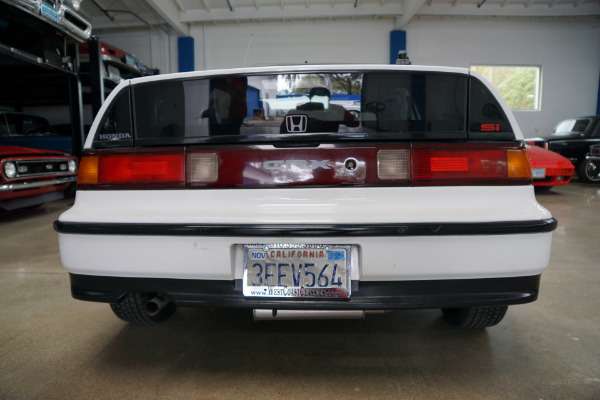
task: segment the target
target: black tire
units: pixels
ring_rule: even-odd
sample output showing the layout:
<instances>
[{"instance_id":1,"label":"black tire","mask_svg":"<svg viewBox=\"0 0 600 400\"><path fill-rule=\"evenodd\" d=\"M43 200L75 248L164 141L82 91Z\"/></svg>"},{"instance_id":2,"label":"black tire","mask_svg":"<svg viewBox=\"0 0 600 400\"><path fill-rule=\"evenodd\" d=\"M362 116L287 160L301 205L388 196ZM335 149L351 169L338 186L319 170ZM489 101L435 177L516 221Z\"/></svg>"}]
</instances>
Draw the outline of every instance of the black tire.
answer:
<instances>
[{"instance_id":1,"label":"black tire","mask_svg":"<svg viewBox=\"0 0 600 400\"><path fill-rule=\"evenodd\" d=\"M584 159L577 167L577 174L579 179L584 182L589 183L600 183L600 160Z\"/></svg>"},{"instance_id":2,"label":"black tire","mask_svg":"<svg viewBox=\"0 0 600 400\"><path fill-rule=\"evenodd\" d=\"M146 311L146 305L148 301L154 297L154 294L135 293L129 292L121 302L109 305L116 316L125 321L135 324L150 325L162 322L169 318L175 311L175 304L171 301L155 315L149 315Z\"/></svg>"},{"instance_id":3,"label":"black tire","mask_svg":"<svg viewBox=\"0 0 600 400\"><path fill-rule=\"evenodd\" d=\"M455 308L443 308L442 311L445 320L452 325L463 328L469 328L480 329L493 326L499 323L503 318L507 312L508 306L492 306L488 307Z\"/></svg>"}]
</instances>

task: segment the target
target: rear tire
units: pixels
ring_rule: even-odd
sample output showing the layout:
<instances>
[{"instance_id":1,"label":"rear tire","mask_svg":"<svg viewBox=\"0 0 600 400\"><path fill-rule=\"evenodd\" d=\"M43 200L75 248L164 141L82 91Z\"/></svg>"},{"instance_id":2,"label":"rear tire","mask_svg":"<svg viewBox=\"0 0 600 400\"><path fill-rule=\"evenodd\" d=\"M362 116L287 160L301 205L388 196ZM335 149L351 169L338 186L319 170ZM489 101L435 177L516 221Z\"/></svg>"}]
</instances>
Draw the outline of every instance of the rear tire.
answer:
<instances>
[{"instance_id":1,"label":"rear tire","mask_svg":"<svg viewBox=\"0 0 600 400\"><path fill-rule=\"evenodd\" d=\"M465 328L480 329L493 326L499 323L503 318L507 312L508 306L492 306L488 307L455 308L443 308L442 310L444 318L447 322L454 326Z\"/></svg>"},{"instance_id":2,"label":"rear tire","mask_svg":"<svg viewBox=\"0 0 600 400\"><path fill-rule=\"evenodd\" d=\"M116 316L123 320L134 324L151 325L162 322L169 318L175 311L175 304L171 301L155 315L149 315L146 311L146 305L148 301L154 297L154 294L150 294L130 292L125 296L121 302L109 305Z\"/></svg>"},{"instance_id":3,"label":"rear tire","mask_svg":"<svg viewBox=\"0 0 600 400\"><path fill-rule=\"evenodd\" d=\"M577 167L577 174L579 179L584 182L589 183L600 183L600 161L597 160L585 159Z\"/></svg>"}]
</instances>

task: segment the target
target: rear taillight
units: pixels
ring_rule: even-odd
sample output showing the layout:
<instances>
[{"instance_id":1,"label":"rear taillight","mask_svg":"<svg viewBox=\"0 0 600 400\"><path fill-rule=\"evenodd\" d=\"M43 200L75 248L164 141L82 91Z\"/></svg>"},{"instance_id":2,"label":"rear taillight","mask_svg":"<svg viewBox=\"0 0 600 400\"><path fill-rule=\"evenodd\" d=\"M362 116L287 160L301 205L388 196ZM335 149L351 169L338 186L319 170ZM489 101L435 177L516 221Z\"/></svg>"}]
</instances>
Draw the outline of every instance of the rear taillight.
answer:
<instances>
[{"instance_id":1,"label":"rear taillight","mask_svg":"<svg viewBox=\"0 0 600 400\"><path fill-rule=\"evenodd\" d=\"M120 189L153 188L254 187L258 188L300 186L316 187L331 186L419 186L527 184L531 182L531 172L526 150L517 143L407 143L394 145L382 144L356 144L322 145L318 147L278 148L266 145L248 146L196 147L177 151L166 149L89 152L81 160L78 182L81 188Z\"/></svg>"},{"instance_id":2,"label":"rear taillight","mask_svg":"<svg viewBox=\"0 0 600 400\"><path fill-rule=\"evenodd\" d=\"M78 185L96 185L100 187L125 187L129 186L170 187L184 186L184 153L182 152L171 154L166 153L151 154L136 152L129 154L90 155L82 157L78 181Z\"/></svg>"},{"instance_id":3,"label":"rear taillight","mask_svg":"<svg viewBox=\"0 0 600 400\"><path fill-rule=\"evenodd\" d=\"M414 146L411 153L412 159L412 181L414 185L463 185L476 184L528 183L532 177L525 148L512 149L500 148L486 144L466 146L462 144L424 145L419 144Z\"/></svg>"}]
</instances>

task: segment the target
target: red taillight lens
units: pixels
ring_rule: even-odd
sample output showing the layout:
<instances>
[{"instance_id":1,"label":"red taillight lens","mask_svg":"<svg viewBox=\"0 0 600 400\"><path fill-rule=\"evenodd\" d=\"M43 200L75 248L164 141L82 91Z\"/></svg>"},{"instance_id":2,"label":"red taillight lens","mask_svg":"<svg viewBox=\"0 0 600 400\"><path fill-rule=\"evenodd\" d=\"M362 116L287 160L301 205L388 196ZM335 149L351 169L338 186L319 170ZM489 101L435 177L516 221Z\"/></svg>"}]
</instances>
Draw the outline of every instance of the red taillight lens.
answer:
<instances>
[{"instance_id":1,"label":"red taillight lens","mask_svg":"<svg viewBox=\"0 0 600 400\"><path fill-rule=\"evenodd\" d=\"M174 154L134 154L123 155L83 156L81 163L80 173L78 181L79 185L118 185L141 185L153 187L184 185L184 153Z\"/></svg>"},{"instance_id":2,"label":"red taillight lens","mask_svg":"<svg viewBox=\"0 0 600 400\"><path fill-rule=\"evenodd\" d=\"M514 149L499 148L495 145L473 145L466 149L467 146L460 144L446 144L444 145L414 145L412 153L412 180L414 185L455 185L476 183L481 184L487 183L491 184L514 183L526 183L532 178L525 149Z\"/></svg>"},{"instance_id":3,"label":"red taillight lens","mask_svg":"<svg viewBox=\"0 0 600 400\"><path fill-rule=\"evenodd\" d=\"M131 156L104 157L100 160L99 171L99 183L136 183L179 182L183 182L183 157L180 155L154 155L142 156L137 155Z\"/></svg>"}]
</instances>

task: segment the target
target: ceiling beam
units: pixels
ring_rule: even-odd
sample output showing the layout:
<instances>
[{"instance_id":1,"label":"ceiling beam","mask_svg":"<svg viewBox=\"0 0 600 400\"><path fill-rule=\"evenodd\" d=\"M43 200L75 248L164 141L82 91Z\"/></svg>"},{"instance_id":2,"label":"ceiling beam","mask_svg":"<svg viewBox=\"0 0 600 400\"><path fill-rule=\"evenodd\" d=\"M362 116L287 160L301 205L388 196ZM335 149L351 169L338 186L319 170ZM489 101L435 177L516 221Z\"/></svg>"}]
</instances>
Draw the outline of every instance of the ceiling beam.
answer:
<instances>
[{"instance_id":1,"label":"ceiling beam","mask_svg":"<svg viewBox=\"0 0 600 400\"><path fill-rule=\"evenodd\" d=\"M413 18L421 9L425 4L427 0L402 0L402 16L397 20L395 25L395 29L403 29Z\"/></svg>"},{"instance_id":2,"label":"ceiling beam","mask_svg":"<svg viewBox=\"0 0 600 400\"><path fill-rule=\"evenodd\" d=\"M169 0L168 1L162 0L146 0L146 3L168 23L179 35L184 36L189 36L190 32L189 25L181 22L180 17L180 12L177 6L173 1Z\"/></svg>"},{"instance_id":3,"label":"ceiling beam","mask_svg":"<svg viewBox=\"0 0 600 400\"><path fill-rule=\"evenodd\" d=\"M436 3L435 7L423 7L418 13L419 16L436 16L479 17L490 17L497 18L502 17L513 18L541 18L545 17L560 18L569 18L573 17L588 18L596 18L600 17L600 2L585 2L575 7L566 6L566 3L560 3L561 7L555 7L548 3L543 3L537 0L528 0L525 4L521 3L517 4L514 0L505 0L501 3L496 3L486 2L484 7L479 8L473 7L473 3L461 2L454 6L450 3Z\"/></svg>"},{"instance_id":4,"label":"ceiling beam","mask_svg":"<svg viewBox=\"0 0 600 400\"><path fill-rule=\"evenodd\" d=\"M376 3L361 3L359 7L354 8L354 2L346 3L319 3L311 2L309 8L305 4L286 4L281 0L280 5L264 5L258 10L254 7L236 7L232 13L228 8L213 8L210 13L200 8L186 10L180 14L182 23L195 23L218 22L238 20L278 20L315 19L332 17L333 18L360 17L396 17L402 14L402 6L400 2ZM409 3L422 0L404 0Z\"/></svg>"}]
</instances>

